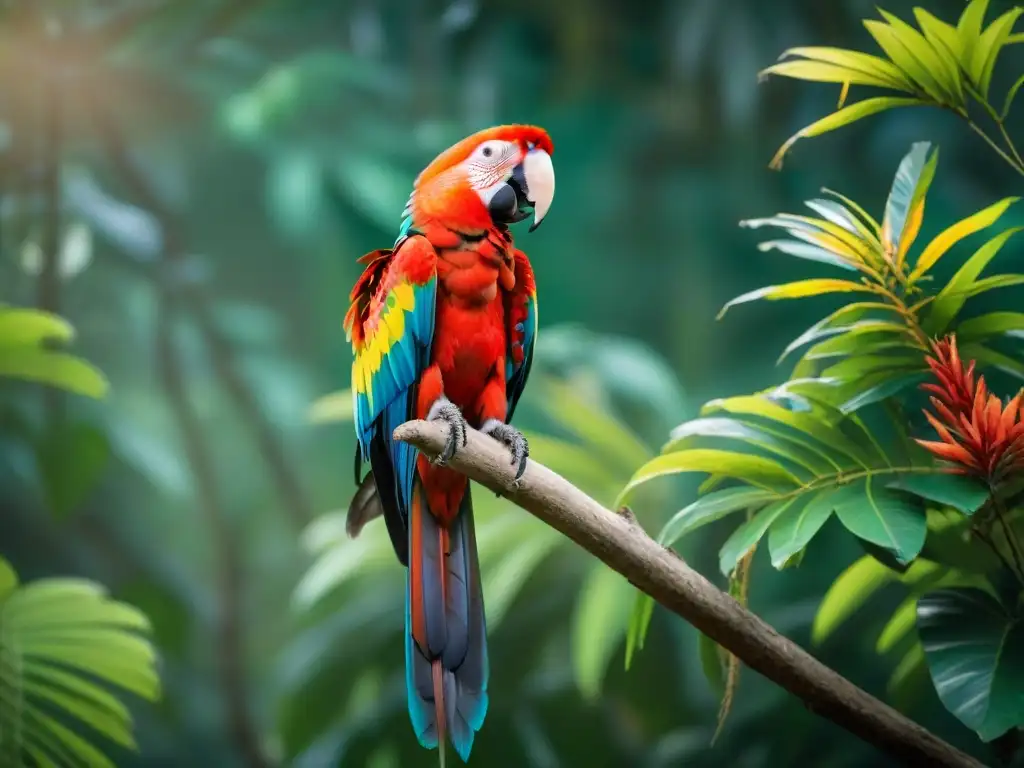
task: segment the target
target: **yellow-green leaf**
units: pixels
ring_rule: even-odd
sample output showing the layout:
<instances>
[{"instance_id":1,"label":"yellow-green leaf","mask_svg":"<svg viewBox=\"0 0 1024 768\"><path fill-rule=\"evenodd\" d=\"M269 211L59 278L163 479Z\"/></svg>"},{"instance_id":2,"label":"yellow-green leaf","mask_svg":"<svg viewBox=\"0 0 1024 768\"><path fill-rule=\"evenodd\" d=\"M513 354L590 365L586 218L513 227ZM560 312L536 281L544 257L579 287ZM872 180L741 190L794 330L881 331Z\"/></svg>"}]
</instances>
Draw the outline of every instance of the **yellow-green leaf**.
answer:
<instances>
[{"instance_id":1,"label":"yellow-green leaf","mask_svg":"<svg viewBox=\"0 0 1024 768\"><path fill-rule=\"evenodd\" d=\"M858 51L829 47L806 46L789 49L780 56L780 60L793 56L797 56L883 79L889 83L888 87L908 92L914 92L913 83L894 64L880 57Z\"/></svg>"},{"instance_id":2,"label":"yellow-green leaf","mask_svg":"<svg viewBox=\"0 0 1024 768\"><path fill-rule=\"evenodd\" d=\"M74 393L100 399L107 393L108 382L100 371L88 363L74 356L31 346L0 347L0 377L10 377L58 387Z\"/></svg>"},{"instance_id":3,"label":"yellow-green leaf","mask_svg":"<svg viewBox=\"0 0 1024 768\"><path fill-rule=\"evenodd\" d=\"M48 340L67 342L74 338L74 329L66 320L50 313L33 309L3 308L0 312L0 348L17 345L37 345Z\"/></svg>"},{"instance_id":4,"label":"yellow-green leaf","mask_svg":"<svg viewBox=\"0 0 1024 768\"><path fill-rule=\"evenodd\" d=\"M916 621L917 595L912 595L904 600L895 611L881 632L876 643L876 653L883 654L889 652L912 630Z\"/></svg>"},{"instance_id":5,"label":"yellow-green leaf","mask_svg":"<svg viewBox=\"0 0 1024 768\"><path fill-rule=\"evenodd\" d=\"M1019 197L1008 197L952 225L935 237L925 248L919 257L910 277L911 283L929 271L951 247L961 240L995 223L1011 205L1018 201Z\"/></svg>"},{"instance_id":6,"label":"yellow-green leaf","mask_svg":"<svg viewBox=\"0 0 1024 768\"><path fill-rule=\"evenodd\" d=\"M959 75L959 63L961 51L961 43L956 28L949 24L940 20L923 8L914 8L914 14L925 36L931 44L940 54L945 53L951 57L953 66Z\"/></svg>"},{"instance_id":7,"label":"yellow-green leaf","mask_svg":"<svg viewBox=\"0 0 1024 768\"><path fill-rule=\"evenodd\" d=\"M960 61L964 70L970 72L971 63L973 58L973 53L980 37L984 18L990 0L971 0L961 15L957 27L957 31L960 42Z\"/></svg>"},{"instance_id":8,"label":"yellow-green leaf","mask_svg":"<svg viewBox=\"0 0 1024 768\"><path fill-rule=\"evenodd\" d=\"M885 18L897 39L914 60L924 69L927 75L947 98L947 102L961 107L965 102L963 88L960 78L959 69L956 64L943 54L942 49L936 49L927 38L907 23L884 10L879 10L880 14Z\"/></svg>"},{"instance_id":9,"label":"yellow-green leaf","mask_svg":"<svg viewBox=\"0 0 1024 768\"><path fill-rule=\"evenodd\" d=\"M1014 83L1012 87L1008 91L1004 101L1004 105L1000 115L1001 119L1005 120L1009 114L1018 91L1024 83L1024 75L1021 75Z\"/></svg>"},{"instance_id":10,"label":"yellow-green leaf","mask_svg":"<svg viewBox=\"0 0 1024 768\"><path fill-rule=\"evenodd\" d=\"M995 66L999 53L1012 31L1014 25L1024 10L1019 7L1015 7L998 17L980 36L977 44L972 51L969 72L978 89L981 96L987 98Z\"/></svg>"},{"instance_id":11,"label":"yellow-green leaf","mask_svg":"<svg viewBox=\"0 0 1024 768\"><path fill-rule=\"evenodd\" d=\"M945 104L955 102L955 97L951 89L939 81L937 69L941 69L941 62L935 61L935 67L930 68L924 47L935 57L935 53L920 34L908 27L920 41L920 45L909 35L904 34L889 24L874 20L865 20L863 24L888 57L936 103Z\"/></svg>"},{"instance_id":12,"label":"yellow-green leaf","mask_svg":"<svg viewBox=\"0 0 1024 768\"><path fill-rule=\"evenodd\" d=\"M910 106L930 106L930 102L918 98L900 97L873 97L847 106L822 118L797 132L782 145L772 160L770 166L774 169L781 169L784 156L796 142L802 138L818 136L837 129L877 113L894 108Z\"/></svg>"},{"instance_id":13,"label":"yellow-green leaf","mask_svg":"<svg viewBox=\"0 0 1024 768\"><path fill-rule=\"evenodd\" d=\"M765 287L746 293L731 300L725 304L718 314L718 319L724 316L731 307L760 299L773 300L801 298L836 293L859 292L870 292L869 288L863 284L846 280L834 279L808 279L786 284Z\"/></svg>"},{"instance_id":14,"label":"yellow-green leaf","mask_svg":"<svg viewBox=\"0 0 1024 768\"><path fill-rule=\"evenodd\" d=\"M803 59L779 62L767 68L760 73L761 78L774 75L815 82L874 86L886 88L896 88L890 79L881 75L847 68L826 63Z\"/></svg>"},{"instance_id":15,"label":"yellow-green leaf","mask_svg":"<svg viewBox=\"0 0 1024 768\"><path fill-rule=\"evenodd\" d=\"M972 287L980 274L988 264L998 253L1009 238L1024 228L1014 227L1003 232L990 240L971 256L932 302L926 324L926 330L933 334L941 334L956 316L970 295Z\"/></svg>"},{"instance_id":16,"label":"yellow-green leaf","mask_svg":"<svg viewBox=\"0 0 1024 768\"><path fill-rule=\"evenodd\" d=\"M834 581L820 604L812 626L812 643L819 644L827 638L877 591L896 578L896 573L886 567L869 555L865 555L850 566Z\"/></svg>"}]
</instances>

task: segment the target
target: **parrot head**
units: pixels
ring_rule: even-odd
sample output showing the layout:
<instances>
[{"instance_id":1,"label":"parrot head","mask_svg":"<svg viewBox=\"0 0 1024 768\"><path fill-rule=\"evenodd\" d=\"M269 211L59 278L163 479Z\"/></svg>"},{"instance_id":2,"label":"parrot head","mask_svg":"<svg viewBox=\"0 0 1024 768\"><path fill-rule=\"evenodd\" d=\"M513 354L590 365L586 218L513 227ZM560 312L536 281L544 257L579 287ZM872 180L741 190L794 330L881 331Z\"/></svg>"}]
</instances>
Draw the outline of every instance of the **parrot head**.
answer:
<instances>
[{"instance_id":1,"label":"parrot head","mask_svg":"<svg viewBox=\"0 0 1024 768\"><path fill-rule=\"evenodd\" d=\"M410 203L413 211L431 218L440 217L448 218L457 213L465 223L480 224L486 219L496 225L506 225L519 222L533 215L530 231L536 229L549 211L553 199L555 182L551 157L553 146L550 136L542 128L526 125L505 125L482 130L464 139L443 152L417 177Z\"/></svg>"}]
</instances>

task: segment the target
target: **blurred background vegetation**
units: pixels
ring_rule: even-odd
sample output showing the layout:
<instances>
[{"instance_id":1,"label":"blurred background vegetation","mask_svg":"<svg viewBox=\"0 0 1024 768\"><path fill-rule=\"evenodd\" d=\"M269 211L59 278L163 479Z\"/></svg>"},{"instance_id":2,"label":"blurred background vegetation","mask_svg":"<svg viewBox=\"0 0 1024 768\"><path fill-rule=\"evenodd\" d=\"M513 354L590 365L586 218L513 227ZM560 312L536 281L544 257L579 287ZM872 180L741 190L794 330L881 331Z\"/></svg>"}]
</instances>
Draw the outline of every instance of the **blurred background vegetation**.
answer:
<instances>
[{"instance_id":1,"label":"blurred background vegetation","mask_svg":"<svg viewBox=\"0 0 1024 768\"><path fill-rule=\"evenodd\" d=\"M351 496L354 437L342 401L320 398L347 386L351 357L340 325L361 253L392 242L413 177L438 151L476 129L505 121L545 125L554 138L558 196L546 226L522 240L537 270L542 308L538 363L516 420L530 433L534 455L607 503L676 426L710 397L746 393L786 379L774 362L783 345L818 317L824 300L748 308L713 321L723 302L752 287L804 277L806 266L756 250L757 234L737 228L738 220L790 210L827 185L878 212L899 161L913 141L930 140L943 150L923 237L1011 192L1017 179L951 116L925 109L889 112L795 148L781 174L766 168L781 140L835 107L835 88L757 82L757 73L787 47L816 43L872 50L860 20L874 12L864 1L570 0L350 0L1 0L0 22L0 301L57 313L75 325L75 353L99 366L112 386L98 401L21 382L0 382L0 550L23 579L85 575L149 615L159 656L164 698L156 705L131 698L140 753L103 746L122 766L430 766L437 757L417 747L405 711L400 640L402 577L380 524L347 543L341 513ZM507 503L488 495L479 526L492 640L493 704L472 761L485 766L886 765L883 758L753 673L743 676L733 714L712 748L718 698L703 679L694 629L657 612L646 646L625 673L622 651L632 592L624 582ZM862 550L830 522L798 568L774 573L764 552L755 557L749 597L752 609L791 638L808 645L814 612L828 585ZM815 649L826 663L883 698L890 668L879 663L874 640L902 595L896 587L858 612L855 627ZM924 682L899 706L958 746L979 749ZM670 483L635 511L651 531L692 498L695 482ZM719 583L715 554L731 527L710 526L686 541L682 555ZM940 18L956 18L962 2L934 0L927 7ZM907 19L912 5L893 0L886 9ZM1019 244L1003 258L1021 265Z\"/></svg>"}]
</instances>

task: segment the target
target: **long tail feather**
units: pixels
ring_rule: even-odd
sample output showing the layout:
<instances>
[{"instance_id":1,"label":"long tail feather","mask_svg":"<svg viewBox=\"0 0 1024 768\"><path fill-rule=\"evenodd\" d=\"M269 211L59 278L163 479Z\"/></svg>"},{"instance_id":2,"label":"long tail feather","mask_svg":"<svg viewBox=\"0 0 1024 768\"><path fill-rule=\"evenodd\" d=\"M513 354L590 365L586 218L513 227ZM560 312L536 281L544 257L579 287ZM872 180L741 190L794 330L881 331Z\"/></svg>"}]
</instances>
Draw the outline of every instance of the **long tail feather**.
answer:
<instances>
[{"instance_id":1,"label":"long tail feather","mask_svg":"<svg viewBox=\"0 0 1024 768\"><path fill-rule=\"evenodd\" d=\"M463 762L468 760L477 731L481 728L487 712L489 668L486 644L486 624L470 493L467 487L456 519L448 530L441 526L427 508L426 498L417 484L410 513L410 546L406 625L406 676L410 716L420 744L428 748L439 747L443 756L445 740L449 738Z\"/></svg>"}]
</instances>

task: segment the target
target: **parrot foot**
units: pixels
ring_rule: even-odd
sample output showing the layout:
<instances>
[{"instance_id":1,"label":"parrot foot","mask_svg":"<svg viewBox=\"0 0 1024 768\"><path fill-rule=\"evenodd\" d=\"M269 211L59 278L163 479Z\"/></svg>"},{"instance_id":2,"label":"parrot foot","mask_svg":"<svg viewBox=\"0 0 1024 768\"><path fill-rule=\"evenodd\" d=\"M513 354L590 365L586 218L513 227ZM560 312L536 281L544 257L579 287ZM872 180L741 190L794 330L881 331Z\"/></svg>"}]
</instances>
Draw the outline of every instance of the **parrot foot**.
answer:
<instances>
[{"instance_id":1,"label":"parrot foot","mask_svg":"<svg viewBox=\"0 0 1024 768\"><path fill-rule=\"evenodd\" d=\"M444 449L432 462L438 466L445 466L454 455L460 446L464 447L467 443L467 423L458 407L445 397L441 396L431 407L427 416L427 421L442 421L447 423L449 427L449 433Z\"/></svg>"},{"instance_id":2,"label":"parrot foot","mask_svg":"<svg viewBox=\"0 0 1024 768\"><path fill-rule=\"evenodd\" d=\"M529 446L525 437L518 429L496 419L487 419L480 431L507 446L511 452L512 456L511 465L519 465L513 483L514 487L518 490L521 478L525 471L529 450Z\"/></svg>"}]
</instances>

